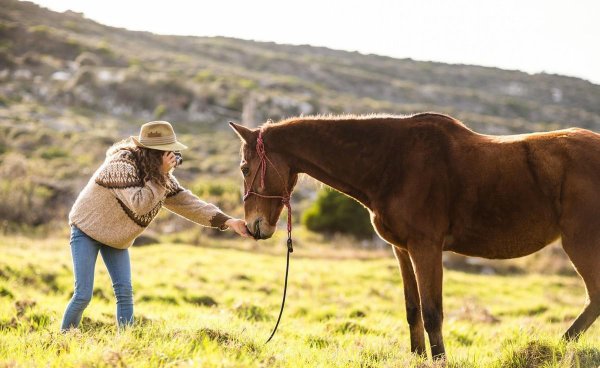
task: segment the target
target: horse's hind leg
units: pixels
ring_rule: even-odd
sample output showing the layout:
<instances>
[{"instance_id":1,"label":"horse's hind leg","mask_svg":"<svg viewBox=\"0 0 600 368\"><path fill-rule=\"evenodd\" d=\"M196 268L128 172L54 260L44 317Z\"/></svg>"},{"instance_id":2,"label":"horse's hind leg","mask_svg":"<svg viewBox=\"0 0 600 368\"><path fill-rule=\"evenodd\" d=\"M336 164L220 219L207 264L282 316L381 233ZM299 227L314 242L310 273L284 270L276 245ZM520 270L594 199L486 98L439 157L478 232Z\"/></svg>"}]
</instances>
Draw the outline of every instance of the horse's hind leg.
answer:
<instances>
[{"instance_id":1,"label":"horse's hind leg","mask_svg":"<svg viewBox=\"0 0 600 368\"><path fill-rule=\"evenodd\" d=\"M597 215L600 207L600 198L597 193L600 180L600 175L596 169L578 173L577 165L573 167L571 175L567 175L562 187L562 196L561 201L562 211L559 223L562 236L562 246L585 283L588 299L583 310L563 336L567 340L575 339L590 327L600 314L600 220ZM587 160L588 165L594 164L594 160Z\"/></svg>"},{"instance_id":2,"label":"horse's hind leg","mask_svg":"<svg viewBox=\"0 0 600 368\"><path fill-rule=\"evenodd\" d=\"M589 328L592 323L597 319L600 314L600 237L591 238L590 235L598 232L597 230L593 232L581 233L583 236L575 237L563 236L563 247L566 252L573 263L577 271L584 281L586 288L588 299L583 310L563 336L564 339L571 340L576 339Z\"/></svg>"},{"instance_id":3,"label":"horse's hind leg","mask_svg":"<svg viewBox=\"0 0 600 368\"><path fill-rule=\"evenodd\" d=\"M398 261L403 280L407 321L409 325L411 345L411 352L426 356L426 350L424 332L424 328L421 311L421 307L419 293L414 271L411 262L408 252L392 246L394 253Z\"/></svg>"}]
</instances>

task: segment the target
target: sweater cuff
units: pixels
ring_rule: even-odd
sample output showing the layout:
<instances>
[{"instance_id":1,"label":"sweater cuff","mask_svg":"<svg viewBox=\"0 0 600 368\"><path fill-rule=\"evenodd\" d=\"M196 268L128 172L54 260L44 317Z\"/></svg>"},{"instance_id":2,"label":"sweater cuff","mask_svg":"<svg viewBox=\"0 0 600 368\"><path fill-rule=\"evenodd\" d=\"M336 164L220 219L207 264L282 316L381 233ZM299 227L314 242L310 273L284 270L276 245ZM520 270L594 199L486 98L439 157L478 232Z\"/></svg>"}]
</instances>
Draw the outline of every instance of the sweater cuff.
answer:
<instances>
[{"instance_id":1,"label":"sweater cuff","mask_svg":"<svg viewBox=\"0 0 600 368\"><path fill-rule=\"evenodd\" d=\"M210 226L213 227L217 228L222 231L228 229L228 226L224 224L227 220L231 218L231 217L224 214L220 212L217 212L210 220Z\"/></svg>"}]
</instances>

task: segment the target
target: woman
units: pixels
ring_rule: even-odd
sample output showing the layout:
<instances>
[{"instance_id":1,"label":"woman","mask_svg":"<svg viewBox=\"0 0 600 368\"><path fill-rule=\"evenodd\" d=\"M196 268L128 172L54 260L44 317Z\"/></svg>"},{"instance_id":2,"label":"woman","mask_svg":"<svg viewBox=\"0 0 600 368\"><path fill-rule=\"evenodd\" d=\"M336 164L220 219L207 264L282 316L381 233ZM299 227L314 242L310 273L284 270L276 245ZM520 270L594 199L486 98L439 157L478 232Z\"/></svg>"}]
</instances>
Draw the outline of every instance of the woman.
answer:
<instances>
[{"instance_id":1,"label":"woman","mask_svg":"<svg viewBox=\"0 0 600 368\"><path fill-rule=\"evenodd\" d=\"M116 144L108 150L106 159L79 195L69 214L71 233L70 243L74 266L75 286L74 294L66 309L61 326L62 331L78 327L84 310L91 300L93 288L95 263L99 251L111 277L117 304L117 322L120 327L133 323L133 296L128 248L151 222L163 206L172 211L196 223L225 230L231 228L241 236L250 237L244 221L230 217L219 210L215 205L204 202L180 185L172 174L172 170L177 166L177 157L174 152L188 148L178 141L171 125L163 121L145 123L141 128L139 137L132 137Z\"/></svg>"}]
</instances>

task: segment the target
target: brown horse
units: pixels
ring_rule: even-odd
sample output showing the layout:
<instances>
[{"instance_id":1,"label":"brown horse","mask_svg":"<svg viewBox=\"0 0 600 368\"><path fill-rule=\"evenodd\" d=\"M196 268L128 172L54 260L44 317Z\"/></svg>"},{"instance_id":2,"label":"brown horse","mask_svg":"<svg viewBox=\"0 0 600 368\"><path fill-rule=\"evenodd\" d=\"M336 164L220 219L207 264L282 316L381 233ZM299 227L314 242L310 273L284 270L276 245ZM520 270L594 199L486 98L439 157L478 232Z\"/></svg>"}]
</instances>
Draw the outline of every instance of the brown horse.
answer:
<instances>
[{"instance_id":1,"label":"brown horse","mask_svg":"<svg viewBox=\"0 0 600 368\"><path fill-rule=\"evenodd\" d=\"M600 312L600 135L583 129L568 129L551 132L506 136L494 136L477 134L452 117L433 113L423 113L407 117L377 116L304 117L293 118L274 124L268 123L255 130L230 123L243 141L241 167L247 190L274 198L251 195L245 200L245 217L250 231L258 238L266 239L272 235L283 207L281 197L293 191L299 173L304 173L356 199L369 209L372 222L379 236L392 245L403 278L407 318L410 330L411 352L426 354L424 330L428 333L433 358L443 358L445 354L442 332L442 251L446 250L470 256L503 259L525 256L539 250L561 236L562 245L586 285L588 300L583 311L562 337L575 339L594 322ZM260 134L268 160L260 160L255 147ZM254 178L261 168L261 161L266 168L263 189Z\"/></svg>"}]
</instances>

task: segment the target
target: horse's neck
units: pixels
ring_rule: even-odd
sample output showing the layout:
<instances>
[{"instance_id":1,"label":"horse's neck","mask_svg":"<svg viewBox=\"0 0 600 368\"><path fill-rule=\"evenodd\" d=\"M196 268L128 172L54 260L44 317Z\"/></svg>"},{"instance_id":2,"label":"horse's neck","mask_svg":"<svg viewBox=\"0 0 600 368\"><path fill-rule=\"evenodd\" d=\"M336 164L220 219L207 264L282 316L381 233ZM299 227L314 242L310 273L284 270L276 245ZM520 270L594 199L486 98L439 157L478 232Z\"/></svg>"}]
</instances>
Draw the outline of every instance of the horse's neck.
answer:
<instances>
[{"instance_id":1,"label":"horse's neck","mask_svg":"<svg viewBox=\"0 0 600 368\"><path fill-rule=\"evenodd\" d=\"M368 207L370 203L370 191L374 190L369 173L376 172L375 167L378 163L371 159L366 159L365 154L369 154L369 147L364 146L354 137L347 132L348 124L328 121L317 127L320 122L308 121L300 123L269 127L269 134L274 139L266 139L270 142L274 142L274 149L281 154L291 167L299 173L304 173L330 186L355 198Z\"/></svg>"}]
</instances>

